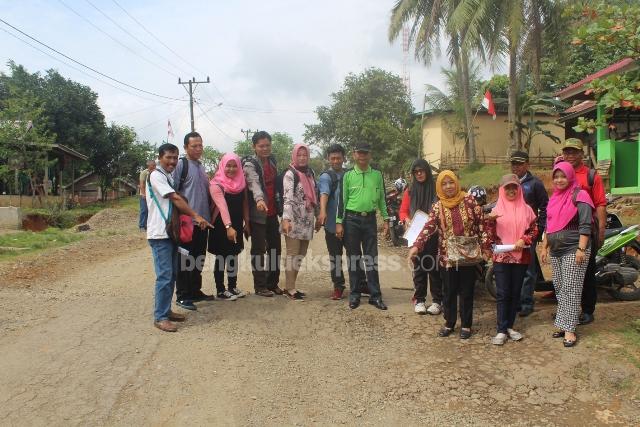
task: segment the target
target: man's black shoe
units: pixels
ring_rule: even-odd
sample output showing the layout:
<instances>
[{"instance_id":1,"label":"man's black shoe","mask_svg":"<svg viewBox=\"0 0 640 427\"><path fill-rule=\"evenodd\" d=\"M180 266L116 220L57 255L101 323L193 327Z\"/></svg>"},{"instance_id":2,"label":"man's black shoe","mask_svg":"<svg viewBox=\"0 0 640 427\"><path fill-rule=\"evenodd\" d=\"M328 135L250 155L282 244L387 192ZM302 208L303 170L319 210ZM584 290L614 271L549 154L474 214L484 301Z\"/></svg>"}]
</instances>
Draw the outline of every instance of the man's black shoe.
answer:
<instances>
[{"instance_id":1,"label":"man's black shoe","mask_svg":"<svg viewBox=\"0 0 640 427\"><path fill-rule=\"evenodd\" d=\"M369 304L372 305L381 310L387 310L387 307L382 300L383 299L375 299L373 300L369 300Z\"/></svg>"},{"instance_id":2,"label":"man's black shoe","mask_svg":"<svg viewBox=\"0 0 640 427\"><path fill-rule=\"evenodd\" d=\"M360 304L360 300L349 301L349 307L350 309L354 309L358 308Z\"/></svg>"},{"instance_id":3,"label":"man's black shoe","mask_svg":"<svg viewBox=\"0 0 640 427\"><path fill-rule=\"evenodd\" d=\"M594 316L591 314L585 313L581 313L581 314L579 317L579 324L581 325L585 325L593 322L594 320Z\"/></svg>"},{"instance_id":4,"label":"man's black shoe","mask_svg":"<svg viewBox=\"0 0 640 427\"><path fill-rule=\"evenodd\" d=\"M215 300L215 299L214 295L208 295L202 292L203 291L198 291L191 300L195 302L204 301L211 301Z\"/></svg>"},{"instance_id":5,"label":"man's black shoe","mask_svg":"<svg viewBox=\"0 0 640 427\"><path fill-rule=\"evenodd\" d=\"M182 300L177 300L176 303L181 308L193 311L196 311L197 309L192 300L188 300L184 299Z\"/></svg>"}]
</instances>

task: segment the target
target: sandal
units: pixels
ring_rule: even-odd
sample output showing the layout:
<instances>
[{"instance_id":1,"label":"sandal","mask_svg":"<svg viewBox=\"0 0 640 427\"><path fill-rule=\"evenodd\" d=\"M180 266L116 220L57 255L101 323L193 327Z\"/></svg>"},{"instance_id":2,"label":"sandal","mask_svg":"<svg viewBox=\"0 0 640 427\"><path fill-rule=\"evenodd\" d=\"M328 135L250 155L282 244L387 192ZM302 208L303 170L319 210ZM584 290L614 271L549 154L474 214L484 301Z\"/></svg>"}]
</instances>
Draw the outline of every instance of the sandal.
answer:
<instances>
[{"instance_id":1,"label":"sandal","mask_svg":"<svg viewBox=\"0 0 640 427\"><path fill-rule=\"evenodd\" d=\"M454 328L449 328L445 326L444 326L439 330L438 335L440 337L448 337L454 330Z\"/></svg>"},{"instance_id":2,"label":"sandal","mask_svg":"<svg viewBox=\"0 0 640 427\"><path fill-rule=\"evenodd\" d=\"M565 331L554 331L552 335L553 338L563 338L565 335Z\"/></svg>"},{"instance_id":3,"label":"sandal","mask_svg":"<svg viewBox=\"0 0 640 427\"><path fill-rule=\"evenodd\" d=\"M470 329L466 330L465 329L461 329L460 334L460 339L465 340L470 338L472 334L472 332Z\"/></svg>"},{"instance_id":4,"label":"sandal","mask_svg":"<svg viewBox=\"0 0 640 427\"><path fill-rule=\"evenodd\" d=\"M571 340L563 339L563 346L567 348L569 348L575 346L577 342L578 338L577 333L574 340Z\"/></svg>"}]
</instances>

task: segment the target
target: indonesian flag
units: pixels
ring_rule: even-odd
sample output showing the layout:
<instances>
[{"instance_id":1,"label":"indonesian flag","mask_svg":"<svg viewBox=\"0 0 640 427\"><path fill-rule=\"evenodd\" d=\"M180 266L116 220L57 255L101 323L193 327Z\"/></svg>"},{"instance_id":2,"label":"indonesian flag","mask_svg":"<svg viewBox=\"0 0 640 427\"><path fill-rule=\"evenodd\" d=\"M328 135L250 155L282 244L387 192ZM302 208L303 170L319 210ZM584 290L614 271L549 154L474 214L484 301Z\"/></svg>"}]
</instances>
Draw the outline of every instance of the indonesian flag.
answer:
<instances>
[{"instance_id":1,"label":"indonesian flag","mask_svg":"<svg viewBox=\"0 0 640 427\"><path fill-rule=\"evenodd\" d=\"M489 90L487 89L481 104L484 108L486 108L489 115L492 115L494 121L496 119L496 115L495 106L492 99L492 96Z\"/></svg>"},{"instance_id":2,"label":"indonesian flag","mask_svg":"<svg viewBox=\"0 0 640 427\"><path fill-rule=\"evenodd\" d=\"M171 125L170 120L168 120L168 137L174 138L174 133Z\"/></svg>"}]
</instances>

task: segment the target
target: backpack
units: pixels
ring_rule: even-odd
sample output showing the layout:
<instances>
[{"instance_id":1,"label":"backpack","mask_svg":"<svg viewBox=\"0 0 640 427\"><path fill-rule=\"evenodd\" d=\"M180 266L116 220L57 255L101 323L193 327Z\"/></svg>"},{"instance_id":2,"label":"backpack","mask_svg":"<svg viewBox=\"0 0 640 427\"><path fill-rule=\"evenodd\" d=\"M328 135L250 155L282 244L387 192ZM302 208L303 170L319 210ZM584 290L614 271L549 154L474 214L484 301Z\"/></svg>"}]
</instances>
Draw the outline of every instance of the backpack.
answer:
<instances>
[{"instance_id":1,"label":"backpack","mask_svg":"<svg viewBox=\"0 0 640 427\"><path fill-rule=\"evenodd\" d=\"M340 180L337 173L332 169L328 169L321 172L320 177L324 174L328 174L331 180L329 196L329 198L333 197L334 194L338 187ZM317 199L319 202L320 198L319 188L316 189L317 193Z\"/></svg>"},{"instance_id":2,"label":"backpack","mask_svg":"<svg viewBox=\"0 0 640 427\"><path fill-rule=\"evenodd\" d=\"M296 170L290 166L282 172L276 177L276 207L278 216L282 216L283 211L284 207L284 195L283 182L284 176L288 171L292 171L294 182L294 188L297 186L300 180ZM310 167L309 170L315 182L315 174ZM316 196L317 194L317 187L316 189Z\"/></svg>"},{"instance_id":3,"label":"backpack","mask_svg":"<svg viewBox=\"0 0 640 427\"><path fill-rule=\"evenodd\" d=\"M174 202L169 199L169 207L166 213L162 210L158 199L153 190L150 179L151 175L154 171L147 175L147 191L158 209L161 216L165 222L165 226L168 237L177 245L190 243L193 238L193 223L190 216L182 214L177 209L173 209ZM175 193L182 197L184 201L188 203L187 199L178 192Z\"/></svg>"},{"instance_id":4,"label":"backpack","mask_svg":"<svg viewBox=\"0 0 640 427\"><path fill-rule=\"evenodd\" d=\"M178 184L176 188L177 191L181 191L184 186L184 184L188 175L189 167L189 162L187 158L183 157L180 159L182 163L182 168L180 178Z\"/></svg>"}]
</instances>

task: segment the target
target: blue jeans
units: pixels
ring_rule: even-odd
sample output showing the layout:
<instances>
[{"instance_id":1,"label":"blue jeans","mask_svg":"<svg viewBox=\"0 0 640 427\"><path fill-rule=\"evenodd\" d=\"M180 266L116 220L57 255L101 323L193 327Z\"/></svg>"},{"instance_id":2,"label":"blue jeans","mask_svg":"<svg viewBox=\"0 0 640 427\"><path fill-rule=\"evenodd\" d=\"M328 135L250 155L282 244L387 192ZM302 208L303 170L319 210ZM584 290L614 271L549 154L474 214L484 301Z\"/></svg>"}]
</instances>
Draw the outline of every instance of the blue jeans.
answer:
<instances>
[{"instance_id":1,"label":"blue jeans","mask_svg":"<svg viewBox=\"0 0 640 427\"><path fill-rule=\"evenodd\" d=\"M515 321L516 315L520 301L521 288L527 268L526 264L499 263L497 262L493 264L496 283L497 323L497 333L507 333L507 329L512 329Z\"/></svg>"},{"instance_id":2,"label":"blue jeans","mask_svg":"<svg viewBox=\"0 0 640 427\"><path fill-rule=\"evenodd\" d=\"M350 301L359 301L361 296L360 290L361 276L359 269L360 262L364 262L365 273L370 296L370 300L375 300L381 297L378 268L377 227L375 214L364 217L347 213L343 219L344 235L344 244L347 255L350 290Z\"/></svg>"},{"instance_id":3,"label":"blue jeans","mask_svg":"<svg viewBox=\"0 0 640 427\"><path fill-rule=\"evenodd\" d=\"M158 321L167 320L168 318L171 306L178 267L178 257L177 246L168 238L166 239L149 239L148 241L151 248L156 276L155 293L154 321Z\"/></svg>"},{"instance_id":4,"label":"blue jeans","mask_svg":"<svg viewBox=\"0 0 640 427\"><path fill-rule=\"evenodd\" d=\"M536 239L530 246L531 254L531 262L528 267L522 286L520 304L520 310L528 309L533 310L534 304L534 294L535 288L538 278L538 259L536 249L538 243Z\"/></svg>"},{"instance_id":5,"label":"blue jeans","mask_svg":"<svg viewBox=\"0 0 640 427\"><path fill-rule=\"evenodd\" d=\"M139 215L139 228L142 229L146 229L147 227L148 208L147 207L146 198L144 197L139 197L140 212Z\"/></svg>"}]
</instances>

